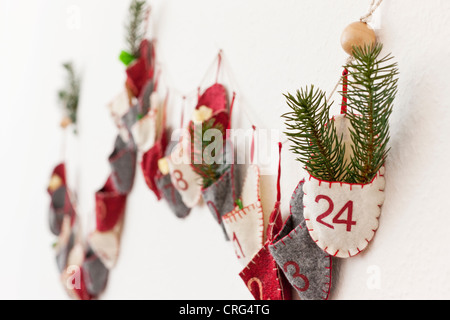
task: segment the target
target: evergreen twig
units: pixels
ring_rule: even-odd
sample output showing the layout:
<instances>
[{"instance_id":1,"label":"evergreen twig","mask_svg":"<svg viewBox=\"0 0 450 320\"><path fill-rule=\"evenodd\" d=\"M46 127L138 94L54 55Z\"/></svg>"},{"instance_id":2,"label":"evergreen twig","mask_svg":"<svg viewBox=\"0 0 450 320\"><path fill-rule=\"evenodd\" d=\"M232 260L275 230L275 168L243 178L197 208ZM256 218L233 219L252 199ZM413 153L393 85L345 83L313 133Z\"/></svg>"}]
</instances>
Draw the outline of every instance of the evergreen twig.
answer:
<instances>
[{"instance_id":1,"label":"evergreen twig","mask_svg":"<svg viewBox=\"0 0 450 320\"><path fill-rule=\"evenodd\" d=\"M388 151L387 147L389 140L389 118L392 112L392 105L397 91L398 73L397 64L390 62L393 58L390 54L382 58L378 58L382 49L382 43L361 48L355 47L353 51L354 60L348 63L345 67L348 71L347 92L341 94L346 96L348 105L351 109L347 116L351 124L350 134L352 143L352 155L348 164L344 160L345 146L342 140L342 136L338 137L334 125L334 121L329 121L329 113L330 105L328 105L323 92L312 88L298 91L296 96L289 94L285 95L288 106L293 110L281 116L286 119L287 133L288 139L293 143L291 149L295 154L299 155L298 160L304 164L307 171L317 178L329 181L339 181L353 183L369 183L384 164Z\"/></svg>"},{"instance_id":2,"label":"evergreen twig","mask_svg":"<svg viewBox=\"0 0 450 320\"><path fill-rule=\"evenodd\" d=\"M397 90L398 74L397 63L391 63L393 57L389 54L382 58L378 58L383 48L382 43L370 46L353 48L354 61L348 63L345 67L349 71L347 99L352 111L347 114L352 126L350 130L353 154L348 172L348 181L355 183L369 183L384 163L389 150L387 146L389 139L389 118L392 112L392 106Z\"/></svg>"},{"instance_id":3,"label":"evergreen twig","mask_svg":"<svg viewBox=\"0 0 450 320\"><path fill-rule=\"evenodd\" d=\"M147 5L145 0L132 0L129 9L129 15L128 20L126 26L126 40L128 47L128 52L136 58L140 56L139 48L140 50L140 45L145 36L144 23L146 16Z\"/></svg>"},{"instance_id":4,"label":"evergreen twig","mask_svg":"<svg viewBox=\"0 0 450 320\"><path fill-rule=\"evenodd\" d=\"M76 124L80 90L80 86L81 80L76 74L72 63L68 62L63 64L63 68L67 71L67 81L66 88L62 89L58 92L58 97L67 113L68 117L69 117L73 124Z\"/></svg>"},{"instance_id":5,"label":"evergreen twig","mask_svg":"<svg viewBox=\"0 0 450 320\"><path fill-rule=\"evenodd\" d=\"M337 136L335 125L333 120L330 121L329 111L331 106L327 103L324 92L315 89L312 85L311 88L297 90L296 96L289 94L285 94L288 106L293 110L281 116L286 119L287 132L285 132L289 139L293 144L290 150L299 156L297 160L303 163L307 171L315 177L319 179L330 181L338 181L343 178L345 171L344 153L345 151L342 141L342 137Z\"/></svg>"},{"instance_id":6,"label":"evergreen twig","mask_svg":"<svg viewBox=\"0 0 450 320\"><path fill-rule=\"evenodd\" d=\"M222 124L217 122L215 118L212 118L202 123L200 130L199 126L192 122L189 127L189 131L191 138L191 161L194 170L202 179L202 186L206 188L213 184L229 167L225 160L225 151L224 144L216 145L217 148L214 149L215 154L211 155L216 159L220 159L223 161L213 161L209 154L204 152L206 147L216 141L207 141L204 139L206 131L217 128L224 137L225 129ZM201 149L197 147L201 145Z\"/></svg>"}]
</instances>

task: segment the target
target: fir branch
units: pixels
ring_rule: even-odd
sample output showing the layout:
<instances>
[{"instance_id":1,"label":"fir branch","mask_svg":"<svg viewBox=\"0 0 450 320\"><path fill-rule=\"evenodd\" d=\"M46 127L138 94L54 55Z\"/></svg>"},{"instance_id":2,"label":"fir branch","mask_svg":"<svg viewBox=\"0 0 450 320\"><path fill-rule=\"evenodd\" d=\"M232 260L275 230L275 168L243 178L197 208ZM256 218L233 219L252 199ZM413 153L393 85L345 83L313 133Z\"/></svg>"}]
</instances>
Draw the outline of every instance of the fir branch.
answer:
<instances>
[{"instance_id":1,"label":"fir branch","mask_svg":"<svg viewBox=\"0 0 450 320\"><path fill-rule=\"evenodd\" d=\"M140 50L140 45L145 36L144 23L146 18L146 14L147 6L145 0L132 0L129 9L129 14L128 21L126 25L126 40L128 47L128 52L136 58L140 56L139 48Z\"/></svg>"},{"instance_id":2,"label":"fir branch","mask_svg":"<svg viewBox=\"0 0 450 320\"><path fill-rule=\"evenodd\" d=\"M191 162L194 170L202 179L202 184L203 188L206 188L213 184L229 167L225 160L225 152L224 144L220 145L219 148L214 149L215 152L214 157L216 158L220 157L222 159L221 163L217 163L210 158L204 158L210 156L204 152L204 151L207 146L215 141L205 141L204 138L205 134L208 130L215 129L219 130L223 136L225 132L225 129L222 124L217 122L215 118L211 118L201 124L201 130L192 121L189 127L189 131L191 138ZM198 163L198 159L202 159L200 163ZM201 149L197 147L201 145Z\"/></svg>"},{"instance_id":3,"label":"fir branch","mask_svg":"<svg viewBox=\"0 0 450 320\"><path fill-rule=\"evenodd\" d=\"M293 110L281 116L287 119L285 123L288 131L284 132L292 143L291 150L300 157L296 159L303 163L307 171L316 178L329 181L341 181L345 173L346 164L344 160L345 149L342 143L342 136L338 137L333 119L330 122L329 113L331 105L328 105L325 97L325 93L320 90L315 90L313 85L309 88L298 90L295 97L289 93L284 95L286 97L288 106Z\"/></svg>"},{"instance_id":4,"label":"fir branch","mask_svg":"<svg viewBox=\"0 0 450 320\"><path fill-rule=\"evenodd\" d=\"M59 90L58 95L59 99L67 113L68 117L69 117L73 124L76 124L80 90L80 86L81 80L76 74L72 62L64 63L63 67L67 73L66 88Z\"/></svg>"},{"instance_id":5,"label":"fir branch","mask_svg":"<svg viewBox=\"0 0 450 320\"><path fill-rule=\"evenodd\" d=\"M392 105L397 91L398 73L397 64L390 61L394 58L389 54L383 58L379 58L382 48L382 43L370 46L353 48L354 61L350 62L345 66L349 73L347 99L352 111L347 114L352 126L350 130L353 154L348 171L348 181L355 183L369 183L384 164L388 151L387 147L389 140L389 118L392 112Z\"/></svg>"}]
</instances>

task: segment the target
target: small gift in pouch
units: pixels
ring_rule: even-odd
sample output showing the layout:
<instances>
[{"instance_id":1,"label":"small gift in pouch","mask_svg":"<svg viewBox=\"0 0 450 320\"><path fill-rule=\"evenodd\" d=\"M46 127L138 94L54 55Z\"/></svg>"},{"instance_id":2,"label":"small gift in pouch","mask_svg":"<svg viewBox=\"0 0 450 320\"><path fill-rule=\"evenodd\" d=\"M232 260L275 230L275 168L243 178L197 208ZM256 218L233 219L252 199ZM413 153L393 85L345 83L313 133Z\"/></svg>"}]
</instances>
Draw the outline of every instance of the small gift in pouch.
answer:
<instances>
[{"instance_id":1,"label":"small gift in pouch","mask_svg":"<svg viewBox=\"0 0 450 320\"><path fill-rule=\"evenodd\" d=\"M277 185L277 200L270 216L264 245L243 270L240 272L240 276L256 300L291 300L291 288L287 280L269 251L268 246L273 241L274 237L280 230L282 226L282 217L280 209L281 194L280 187L280 182L281 170L280 161L279 165ZM281 142L280 144L280 152L281 150Z\"/></svg>"},{"instance_id":2,"label":"small gift in pouch","mask_svg":"<svg viewBox=\"0 0 450 320\"><path fill-rule=\"evenodd\" d=\"M95 196L96 204L96 229L89 237L89 243L92 249L106 267L110 269L115 265L119 254L120 240L126 203L127 195L119 193L115 188L111 177L110 177L103 188L97 192Z\"/></svg>"},{"instance_id":3,"label":"small gift in pouch","mask_svg":"<svg viewBox=\"0 0 450 320\"><path fill-rule=\"evenodd\" d=\"M305 181L301 181L295 190L291 199L290 206L290 215L281 230L275 237L269 247L270 252L280 268L284 273L289 282L297 292L301 300L327 300L331 289L332 259L330 255L321 250L311 238L307 229L303 213L303 193L302 188Z\"/></svg>"}]
</instances>

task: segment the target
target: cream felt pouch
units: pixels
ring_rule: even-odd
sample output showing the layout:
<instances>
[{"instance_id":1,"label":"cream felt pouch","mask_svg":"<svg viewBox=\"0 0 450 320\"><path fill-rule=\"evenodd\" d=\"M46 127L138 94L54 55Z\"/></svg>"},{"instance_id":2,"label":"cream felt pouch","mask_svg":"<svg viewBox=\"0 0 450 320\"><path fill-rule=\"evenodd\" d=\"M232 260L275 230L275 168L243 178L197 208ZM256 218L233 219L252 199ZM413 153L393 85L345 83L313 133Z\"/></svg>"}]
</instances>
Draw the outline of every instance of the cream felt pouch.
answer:
<instances>
[{"instance_id":1,"label":"cream felt pouch","mask_svg":"<svg viewBox=\"0 0 450 320\"><path fill-rule=\"evenodd\" d=\"M195 207L201 199L201 178L193 169L190 163L191 160L190 153L186 151L189 150L190 140L183 137L180 143L176 144L167 160L172 183L181 196L186 207L191 208Z\"/></svg>"},{"instance_id":2,"label":"cream felt pouch","mask_svg":"<svg viewBox=\"0 0 450 320\"><path fill-rule=\"evenodd\" d=\"M307 227L312 238L323 251L335 257L344 258L356 255L366 248L373 237L379 225L378 220L385 197L384 190L385 185L384 172L383 166L369 184L361 184L338 182L333 182L317 179L310 174L303 185L304 199L304 215ZM345 156L344 161L350 162L352 154L351 124L346 115L342 114L333 118L338 136L342 136L342 140L345 145Z\"/></svg>"},{"instance_id":3,"label":"cream felt pouch","mask_svg":"<svg viewBox=\"0 0 450 320\"><path fill-rule=\"evenodd\" d=\"M260 195L260 172L257 166L253 164L249 166L243 186L240 200L243 207L237 206L230 212L224 215L222 219L228 237L233 244L237 258L242 265L246 266L252 259L257 252L263 247L264 238L264 234L263 212Z\"/></svg>"},{"instance_id":4,"label":"cream felt pouch","mask_svg":"<svg viewBox=\"0 0 450 320\"><path fill-rule=\"evenodd\" d=\"M307 227L312 238L321 249L333 256L343 258L354 256L364 250L372 239L379 225L379 217L381 213L381 207L385 199L384 190L385 185L384 172L384 166L369 184L354 184L338 182L331 182L319 180L311 176L306 181L303 188L304 194L304 214Z\"/></svg>"}]
</instances>

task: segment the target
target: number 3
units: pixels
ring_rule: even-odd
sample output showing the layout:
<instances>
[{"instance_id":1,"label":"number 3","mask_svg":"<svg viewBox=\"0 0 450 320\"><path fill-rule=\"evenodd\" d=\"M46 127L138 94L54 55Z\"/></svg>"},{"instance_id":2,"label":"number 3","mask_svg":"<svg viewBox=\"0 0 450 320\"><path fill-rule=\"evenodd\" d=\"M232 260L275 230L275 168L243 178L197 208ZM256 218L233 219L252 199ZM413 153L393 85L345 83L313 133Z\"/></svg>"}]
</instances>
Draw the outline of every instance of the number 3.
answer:
<instances>
[{"instance_id":1,"label":"number 3","mask_svg":"<svg viewBox=\"0 0 450 320\"><path fill-rule=\"evenodd\" d=\"M293 261L289 261L285 263L283 268L285 273L287 272L288 267L292 265L293 266L295 267L295 273L291 276L294 278L300 278L303 280L304 284L305 285L301 288L295 285L294 286L296 289L302 292L306 291L309 287L309 281L307 277L305 275L301 274L300 273L300 269L297 263Z\"/></svg>"},{"instance_id":2,"label":"number 3","mask_svg":"<svg viewBox=\"0 0 450 320\"><path fill-rule=\"evenodd\" d=\"M352 225L356 225L356 221L352 221L353 207L353 201L348 201L337 214L333 218L332 222L336 224L346 224L346 232L351 232ZM334 204L332 200L328 196L322 195L318 195L315 200L318 203L321 199L325 200L330 204L327 210L316 218L316 221L334 230L334 226L327 223L322 220L332 213L334 208ZM348 211L347 215L347 219L339 219L346 209Z\"/></svg>"}]
</instances>

